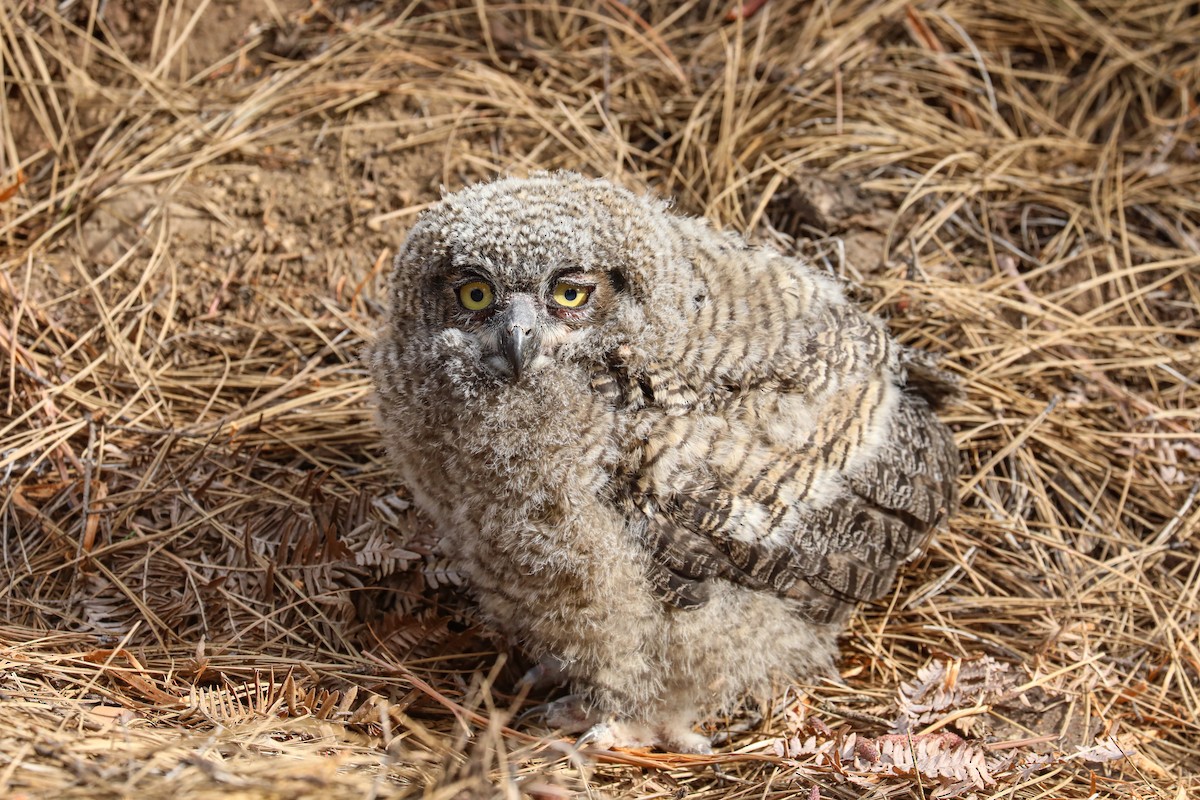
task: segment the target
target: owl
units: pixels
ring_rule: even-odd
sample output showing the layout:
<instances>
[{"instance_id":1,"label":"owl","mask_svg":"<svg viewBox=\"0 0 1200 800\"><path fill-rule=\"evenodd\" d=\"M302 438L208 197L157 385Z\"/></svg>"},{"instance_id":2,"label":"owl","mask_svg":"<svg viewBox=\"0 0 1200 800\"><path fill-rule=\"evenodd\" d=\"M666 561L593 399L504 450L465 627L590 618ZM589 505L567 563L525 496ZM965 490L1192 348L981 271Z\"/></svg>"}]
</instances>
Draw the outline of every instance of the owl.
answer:
<instances>
[{"instance_id":1,"label":"owl","mask_svg":"<svg viewBox=\"0 0 1200 800\"><path fill-rule=\"evenodd\" d=\"M539 664L529 675L568 682L572 693L549 706L551 722L594 743L706 752L710 742L693 727L704 717L772 684L830 671L837 653L837 637L855 603L887 593L899 565L915 555L954 507L957 455L951 434L933 412L955 385L925 354L898 344L881 321L850 303L836 280L803 262L668 210L663 202L572 173L538 174L475 185L447 196L419 218L396 257L390 285L390 314L369 351L382 435L401 482L442 533L442 547L466 578L484 615Z\"/></svg>"}]
</instances>

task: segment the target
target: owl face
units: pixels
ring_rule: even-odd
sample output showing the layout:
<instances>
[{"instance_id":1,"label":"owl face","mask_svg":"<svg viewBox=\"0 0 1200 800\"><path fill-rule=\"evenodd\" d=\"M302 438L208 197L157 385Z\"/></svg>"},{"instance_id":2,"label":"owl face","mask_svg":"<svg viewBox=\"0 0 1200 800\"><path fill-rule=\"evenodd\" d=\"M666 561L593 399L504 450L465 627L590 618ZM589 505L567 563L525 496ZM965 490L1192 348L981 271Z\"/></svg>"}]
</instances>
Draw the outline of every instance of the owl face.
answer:
<instances>
[{"instance_id":1,"label":"owl face","mask_svg":"<svg viewBox=\"0 0 1200 800\"><path fill-rule=\"evenodd\" d=\"M483 260L451 261L431 276L429 290L440 299L440 322L448 329L456 329L477 341L483 365L514 382L519 382L524 374L541 369L553 362L564 344L580 341L609 317L620 285L618 276L586 267L548 264L542 269L529 269L520 264L490 263Z\"/></svg>"},{"instance_id":2,"label":"owl face","mask_svg":"<svg viewBox=\"0 0 1200 800\"><path fill-rule=\"evenodd\" d=\"M662 257L661 244L633 221L646 218L649 202L611 184L571 176L577 191L565 191L562 176L502 181L470 187L448 197L420 218L397 257L392 294L394 318L411 320L410 341L439 341L455 348L454 362L470 361L503 381L515 384L557 362L601 359L645 329L646 321L643 273ZM655 300L668 294L669 285L654 287Z\"/></svg>"}]
</instances>

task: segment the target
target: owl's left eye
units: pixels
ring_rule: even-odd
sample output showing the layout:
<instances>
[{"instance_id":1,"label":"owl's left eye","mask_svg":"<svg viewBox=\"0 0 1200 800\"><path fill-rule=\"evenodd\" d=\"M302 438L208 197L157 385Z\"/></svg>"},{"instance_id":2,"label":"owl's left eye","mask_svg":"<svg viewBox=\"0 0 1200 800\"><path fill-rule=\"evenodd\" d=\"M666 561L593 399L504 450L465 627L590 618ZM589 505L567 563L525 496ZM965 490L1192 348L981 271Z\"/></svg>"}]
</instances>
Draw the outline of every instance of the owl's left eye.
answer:
<instances>
[{"instance_id":1,"label":"owl's left eye","mask_svg":"<svg viewBox=\"0 0 1200 800\"><path fill-rule=\"evenodd\" d=\"M462 285L458 290L458 298L463 307L471 311L481 311L493 304L494 294L490 285L484 281L476 280Z\"/></svg>"},{"instance_id":2,"label":"owl's left eye","mask_svg":"<svg viewBox=\"0 0 1200 800\"><path fill-rule=\"evenodd\" d=\"M586 303L590 295L590 288L564 282L558 282L553 289L552 296L555 303L563 308L578 308Z\"/></svg>"}]
</instances>

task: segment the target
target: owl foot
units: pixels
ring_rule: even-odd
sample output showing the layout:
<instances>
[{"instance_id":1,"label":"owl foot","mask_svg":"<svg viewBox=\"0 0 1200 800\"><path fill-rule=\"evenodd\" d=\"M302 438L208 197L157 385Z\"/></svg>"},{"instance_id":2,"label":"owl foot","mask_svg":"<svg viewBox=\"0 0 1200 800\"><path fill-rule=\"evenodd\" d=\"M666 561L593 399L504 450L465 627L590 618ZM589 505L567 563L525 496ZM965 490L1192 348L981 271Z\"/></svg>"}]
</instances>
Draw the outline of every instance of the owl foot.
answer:
<instances>
[{"instance_id":1,"label":"owl foot","mask_svg":"<svg viewBox=\"0 0 1200 800\"><path fill-rule=\"evenodd\" d=\"M620 722L610 719L602 720L600 714L580 695L568 695L545 705L538 710L544 710L544 718L547 725L568 733L581 733L576 742L577 749L589 746L599 749L609 749L613 747L645 747L656 743L657 739L649 727L628 722Z\"/></svg>"},{"instance_id":2,"label":"owl foot","mask_svg":"<svg viewBox=\"0 0 1200 800\"><path fill-rule=\"evenodd\" d=\"M596 714L587 704L583 697L579 695L568 695L545 705L545 721L548 726L562 730L567 733L576 733L586 730L595 725L596 721Z\"/></svg>"},{"instance_id":3,"label":"owl foot","mask_svg":"<svg viewBox=\"0 0 1200 800\"><path fill-rule=\"evenodd\" d=\"M707 737L686 729L656 729L648 725L628 722L608 721L594 725L578 737L575 743L576 749L581 750L586 746L598 749L655 747L666 752L693 754L712 754L712 745Z\"/></svg>"},{"instance_id":4,"label":"owl foot","mask_svg":"<svg viewBox=\"0 0 1200 800\"><path fill-rule=\"evenodd\" d=\"M666 751L685 754L708 755L713 753L712 744L708 737L688 729L674 729L663 731L658 745Z\"/></svg>"},{"instance_id":5,"label":"owl foot","mask_svg":"<svg viewBox=\"0 0 1200 800\"><path fill-rule=\"evenodd\" d=\"M595 749L610 750L616 747L629 748L643 748L657 744L657 739L647 727L635 724L611 721L594 724L576 739L575 746L578 751L590 746Z\"/></svg>"},{"instance_id":6,"label":"owl foot","mask_svg":"<svg viewBox=\"0 0 1200 800\"><path fill-rule=\"evenodd\" d=\"M569 695L557 700L536 705L526 709L516 717L516 723L521 724L534 717L542 717L547 727L559 729L567 733L577 733L586 729L594 722L594 716L589 714L581 697L576 695ZM527 672L520 682L524 683L530 676ZM535 667L528 672L532 673L539 668Z\"/></svg>"},{"instance_id":7,"label":"owl foot","mask_svg":"<svg viewBox=\"0 0 1200 800\"><path fill-rule=\"evenodd\" d=\"M552 702L534 707L521 714L518 721L537 715L542 716L547 726L569 733L580 733L575 743L577 751L586 748L598 749L655 747L667 752L694 754L712 754L711 741L706 737L693 731L689 725L679 721L658 725L627 720L605 719L580 695L569 695Z\"/></svg>"}]
</instances>

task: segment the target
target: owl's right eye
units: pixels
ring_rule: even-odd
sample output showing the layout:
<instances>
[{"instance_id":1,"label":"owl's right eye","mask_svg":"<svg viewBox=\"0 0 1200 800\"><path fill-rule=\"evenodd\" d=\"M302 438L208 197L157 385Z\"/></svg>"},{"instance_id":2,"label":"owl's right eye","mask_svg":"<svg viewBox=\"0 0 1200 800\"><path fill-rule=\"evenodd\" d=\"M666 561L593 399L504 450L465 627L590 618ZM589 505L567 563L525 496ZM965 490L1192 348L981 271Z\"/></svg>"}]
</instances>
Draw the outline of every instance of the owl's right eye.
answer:
<instances>
[{"instance_id":1,"label":"owl's right eye","mask_svg":"<svg viewBox=\"0 0 1200 800\"><path fill-rule=\"evenodd\" d=\"M494 300L494 294L490 285L483 281L475 280L462 285L458 290L458 299L463 307L471 311L481 311L491 306Z\"/></svg>"}]
</instances>

